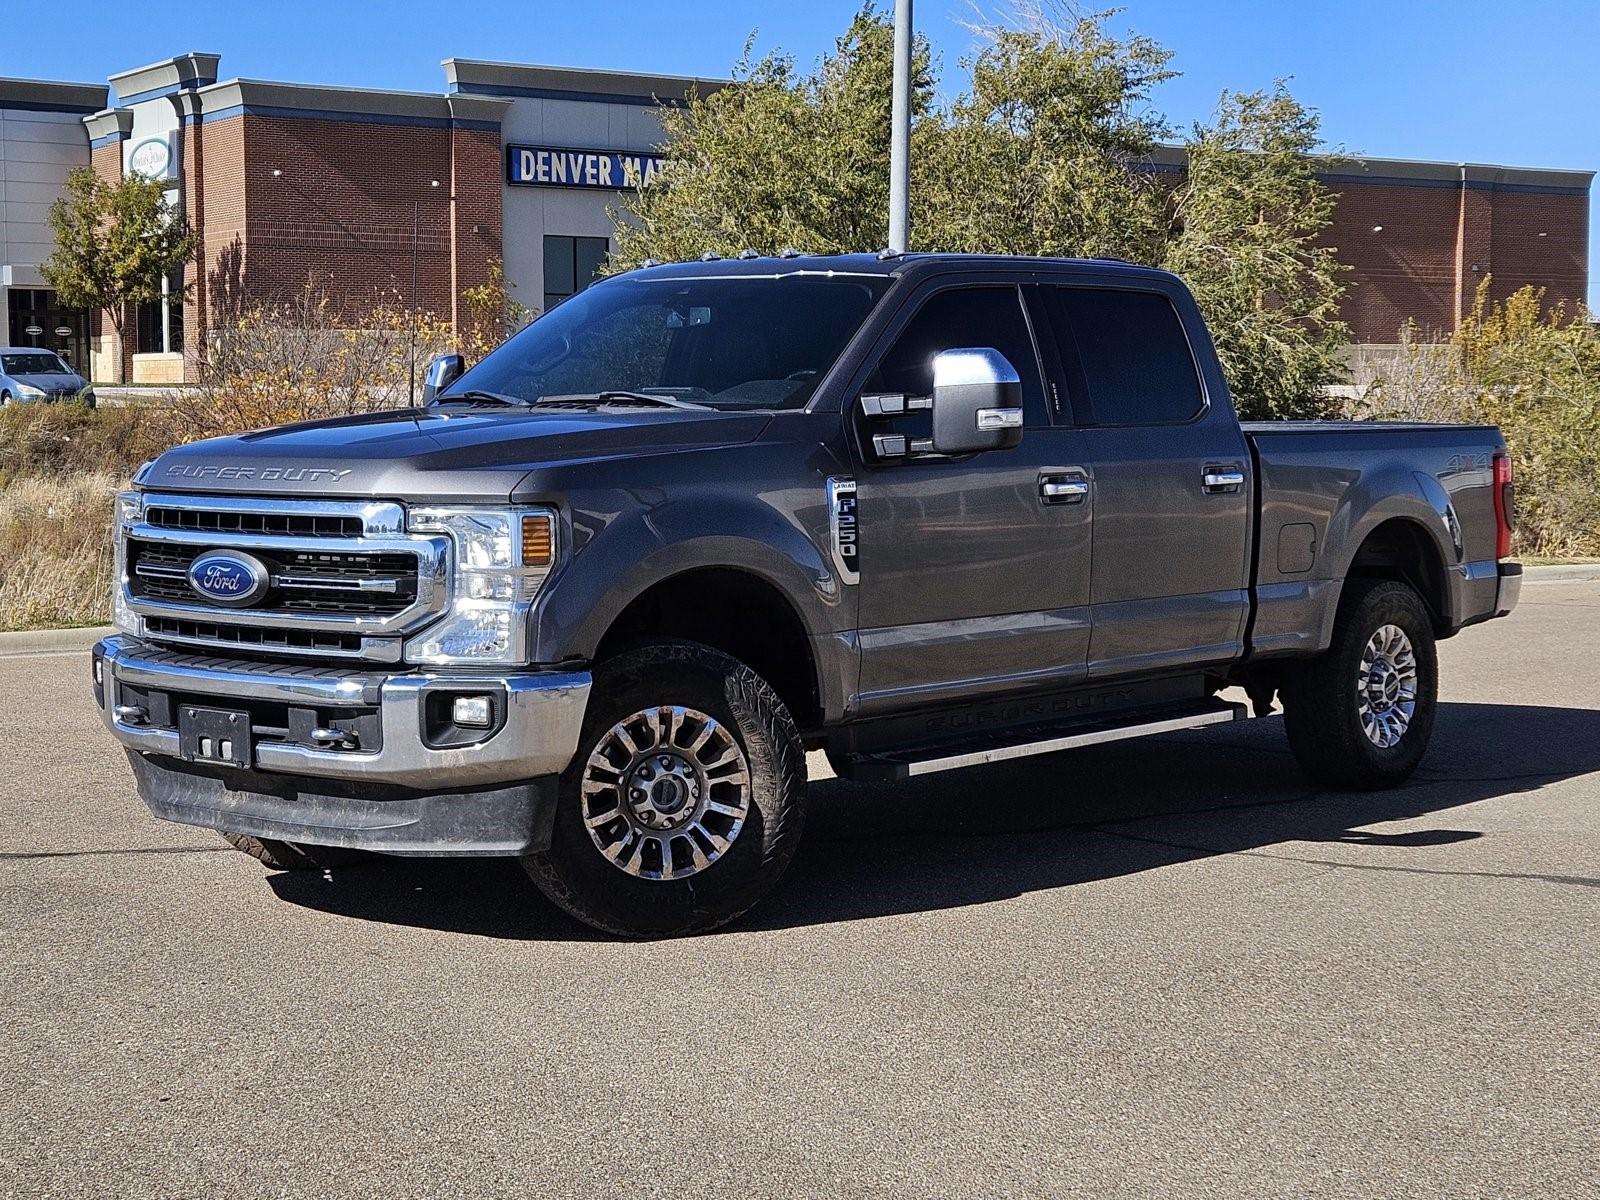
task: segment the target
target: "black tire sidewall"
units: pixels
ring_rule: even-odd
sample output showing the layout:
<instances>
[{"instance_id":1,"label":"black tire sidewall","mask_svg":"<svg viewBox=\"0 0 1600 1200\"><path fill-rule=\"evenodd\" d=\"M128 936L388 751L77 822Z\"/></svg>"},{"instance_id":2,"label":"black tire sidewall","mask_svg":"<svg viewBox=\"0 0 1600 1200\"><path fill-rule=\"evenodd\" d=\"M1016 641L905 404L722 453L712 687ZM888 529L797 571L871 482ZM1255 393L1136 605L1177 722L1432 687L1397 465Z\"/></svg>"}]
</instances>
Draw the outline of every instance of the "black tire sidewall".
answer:
<instances>
[{"instance_id":1,"label":"black tire sidewall","mask_svg":"<svg viewBox=\"0 0 1600 1200\"><path fill-rule=\"evenodd\" d=\"M1411 586L1396 581L1356 580L1347 585L1329 651L1302 666L1285 689L1286 713L1291 745L1302 765L1317 779L1337 786L1364 789L1393 787L1410 777L1427 752L1436 715L1438 670L1434 625L1427 607ZM1415 708L1406 732L1395 746L1379 747L1367 736L1360 718L1359 667L1366 645L1379 627L1392 624L1400 628L1410 640L1418 674Z\"/></svg>"},{"instance_id":2,"label":"black tire sidewall","mask_svg":"<svg viewBox=\"0 0 1600 1200\"><path fill-rule=\"evenodd\" d=\"M655 642L598 665L577 753L562 776L550 847L523 860L531 876L550 899L585 923L620 936L652 937L704 931L733 919L765 895L788 864L803 819L804 759L791 718L769 686L744 665L722 653L688 642ZM600 740L618 721L634 713L662 705L682 705L707 713L733 732L747 759L751 780L750 814L728 852L704 870L678 880L646 880L628 874L601 855L583 822L581 782L586 763Z\"/></svg>"},{"instance_id":3,"label":"black tire sidewall","mask_svg":"<svg viewBox=\"0 0 1600 1200\"><path fill-rule=\"evenodd\" d=\"M1438 683L1437 658L1431 619L1417 594L1405 584L1386 584L1372 590L1363 598L1356 611L1361 619L1350 622L1340 653L1339 671L1347 682L1348 696L1340 698L1353 734L1372 768L1389 775L1410 775L1426 752L1434 723ZM1369 641L1378 628L1391 624L1400 628L1409 638L1418 671L1417 689L1412 720L1398 742L1390 747L1378 747L1367 735L1360 720L1357 680L1361 658Z\"/></svg>"}]
</instances>

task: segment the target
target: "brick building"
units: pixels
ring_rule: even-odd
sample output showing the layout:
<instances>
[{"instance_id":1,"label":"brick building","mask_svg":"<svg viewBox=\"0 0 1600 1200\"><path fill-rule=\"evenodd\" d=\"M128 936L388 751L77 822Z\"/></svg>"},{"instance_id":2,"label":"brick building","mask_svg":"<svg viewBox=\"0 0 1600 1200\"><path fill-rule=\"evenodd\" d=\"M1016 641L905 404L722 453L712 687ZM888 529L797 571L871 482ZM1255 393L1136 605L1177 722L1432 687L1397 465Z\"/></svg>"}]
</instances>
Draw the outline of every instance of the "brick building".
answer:
<instances>
[{"instance_id":1,"label":"brick building","mask_svg":"<svg viewBox=\"0 0 1600 1200\"><path fill-rule=\"evenodd\" d=\"M114 75L106 86L0 79L0 289L13 341L59 347L98 380L177 381L194 377L206 333L242 305L295 293L311 279L354 310L381 300L462 321L462 292L486 280L490 259L501 259L514 297L541 309L588 284L610 248L611 209L656 171L660 106L726 82L449 59L440 93L384 91L234 79L218 81L219 56L193 53ZM1405 320L1447 332L1470 306L1480 279L1492 274L1498 295L1530 282L1547 289L1550 301L1580 301L1586 295L1590 173L1366 158L1341 162L1324 177L1340 198L1328 240L1352 268L1343 312L1358 344L1391 344ZM126 313L120 344L110 321L60 309L37 271L50 249L45 214L69 167L84 163L111 179L133 171L163 181L202 239L202 261L170 285L171 300ZM1182 170L1182 151L1162 150L1156 169Z\"/></svg>"}]
</instances>

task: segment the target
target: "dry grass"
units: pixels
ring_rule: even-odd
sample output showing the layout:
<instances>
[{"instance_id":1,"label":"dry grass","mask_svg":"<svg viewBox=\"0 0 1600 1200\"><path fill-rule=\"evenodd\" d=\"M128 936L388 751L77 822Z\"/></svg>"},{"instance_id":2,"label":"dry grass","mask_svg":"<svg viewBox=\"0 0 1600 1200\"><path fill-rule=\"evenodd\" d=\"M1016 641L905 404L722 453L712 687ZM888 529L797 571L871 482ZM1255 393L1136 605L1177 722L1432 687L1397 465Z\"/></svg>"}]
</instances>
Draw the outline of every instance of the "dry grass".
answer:
<instances>
[{"instance_id":1,"label":"dry grass","mask_svg":"<svg viewBox=\"0 0 1600 1200\"><path fill-rule=\"evenodd\" d=\"M111 537L114 495L126 476L102 471L16 480L0 491L0 629L27 629L103 623L109 619L112 566Z\"/></svg>"}]
</instances>

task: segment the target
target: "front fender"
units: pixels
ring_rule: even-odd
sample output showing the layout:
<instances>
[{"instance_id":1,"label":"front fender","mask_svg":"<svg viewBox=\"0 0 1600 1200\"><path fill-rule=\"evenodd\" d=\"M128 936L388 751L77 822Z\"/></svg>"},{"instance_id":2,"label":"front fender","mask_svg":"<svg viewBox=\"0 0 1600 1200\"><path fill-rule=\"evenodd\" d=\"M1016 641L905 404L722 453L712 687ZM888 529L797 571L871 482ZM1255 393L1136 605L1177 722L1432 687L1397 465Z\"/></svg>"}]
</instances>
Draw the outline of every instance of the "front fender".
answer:
<instances>
[{"instance_id":1,"label":"front fender","mask_svg":"<svg viewBox=\"0 0 1600 1200\"><path fill-rule=\"evenodd\" d=\"M854 614L846 609L854 593L844 586L825 551L827 517L821 488L797 505L790 493L736 496L727 491L668 497L660 490L647 497L637 491L587 499L571 516L574 552L548 584L532 616L535 662L591 660L608 629L629 604L656 583L701 567L744 570L770 584L791 603L810 637L819 638L853 628Z\"/></svg>"}]
</instances>

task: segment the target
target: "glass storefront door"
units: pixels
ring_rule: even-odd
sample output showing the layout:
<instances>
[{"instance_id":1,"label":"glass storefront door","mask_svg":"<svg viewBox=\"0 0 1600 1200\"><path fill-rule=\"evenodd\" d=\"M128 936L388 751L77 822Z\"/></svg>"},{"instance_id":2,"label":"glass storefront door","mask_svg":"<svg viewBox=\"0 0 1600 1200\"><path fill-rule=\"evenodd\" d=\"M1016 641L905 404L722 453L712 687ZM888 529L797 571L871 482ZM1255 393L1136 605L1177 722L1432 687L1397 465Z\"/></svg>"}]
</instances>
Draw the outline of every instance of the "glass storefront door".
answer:
<instances>
[{"instance_id":1,"label":"glass storefront door","mask_svg":"<svg viewBox=\"0 0 1600 1200\"><path fill-rule=\"evenodd\" d=\"M11 346L47 348L54 351L87 378L90 373L88 330L88 311L60 306L53 290L43 289L13 288L8 290L8 316L6 344Z\"/></svg>"}]
</instances>

